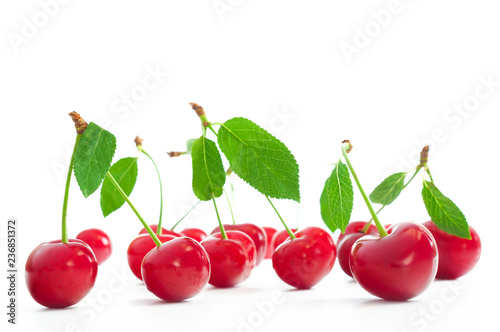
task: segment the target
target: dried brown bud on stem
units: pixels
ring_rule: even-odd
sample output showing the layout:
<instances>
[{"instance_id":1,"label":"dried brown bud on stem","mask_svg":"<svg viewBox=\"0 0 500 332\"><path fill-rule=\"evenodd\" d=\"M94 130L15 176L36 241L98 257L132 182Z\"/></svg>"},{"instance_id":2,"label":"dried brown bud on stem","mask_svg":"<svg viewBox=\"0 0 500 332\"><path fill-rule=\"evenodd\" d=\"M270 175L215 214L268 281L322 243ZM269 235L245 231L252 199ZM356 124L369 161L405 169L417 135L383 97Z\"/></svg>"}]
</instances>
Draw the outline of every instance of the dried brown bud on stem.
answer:
<instances>
[{"instance_id":1,"label":"dried brown bud on stem","mask_svg":"<svg viewBox=\"0 0 500 332\"><path fill-rule=\"evenodd\" d=\"M426 145L422 150L420 154L420 165L428 164L427 163L428 161L429 145Z\"/></svg>"},{"instance_id":2,"label":"dried brown bud on stem","mask_svg":"<svg viewBox=\"0 0 500 332\"><path fill-rule=\"evenodd\" d=\"M135 137L134 141L137 147L142 146L142 142L145 141L138 136L136 136L136 139Z\"/></svg>"},{"instance_id":3,"label":"dried brown bud on stem","mask_svg":"<svg viewBox=\"0 0 500 332\"><path fill-rule=\"evenodd\" d=\"M190 106L191 104L193 110L195 110L195 111L200 118L202 116L205 115L205 113L202 107L199 105L195 103L190 103Z\"/></svg>"},{"instance_id":4,"label":"dried brown bud on stem","mask_svg":"<svg viewBox=\"0 0 500 332\"><path fill-rule=\"evenodd\" d=\"M74 121L77 134L83 134L84 130L86 129L88 125L85 121L77 112L73 111L69 113L69 115L72 119Z\"/></svg>"},{"instance_id":5,"label":"dried brown bud on stem","mask_svg":"<svg viewBox=\"0 0 500 332\"><path fill-rule=\"evenodd\" d=\"M171 158L174 157L178 157L186 153L187 152L167 152L167 153Z\"/></svg>"}]
</instances>

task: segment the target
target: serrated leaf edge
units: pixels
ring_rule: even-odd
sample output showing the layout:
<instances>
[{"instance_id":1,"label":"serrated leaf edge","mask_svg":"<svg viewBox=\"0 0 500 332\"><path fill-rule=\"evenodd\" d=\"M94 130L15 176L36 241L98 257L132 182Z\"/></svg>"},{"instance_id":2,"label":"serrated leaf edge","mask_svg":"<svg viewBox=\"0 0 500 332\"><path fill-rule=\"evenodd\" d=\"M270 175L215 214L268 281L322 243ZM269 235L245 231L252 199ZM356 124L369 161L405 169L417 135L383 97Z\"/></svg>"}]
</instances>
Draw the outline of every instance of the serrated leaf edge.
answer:
<instances>
[{"instance_id":1,"label":"serrated leaf edge","mask_svg":"<svg viewBox=\"0 0 500 332\"><path fill-rule=\"evenodd\" d=\"M223 192L223 187L226 181L226 179L224 175L224 183L221 187L221 191L220 195L217 196L215 192L214 191L214 187L212 179L209 175L206 156L207 156L206 151L206 147L207 141L213 142L219 159L222 165L222 159L218 148L215 142L209 139L204 136L200 136L193 144L198 140L203 138L202 142L203 150L203 159L204 163L203 167L204 167L209 184L212 197L206 200L201 198L197 195L195 190L194 183L192 183L192 187L193 191L196 194L194 195L200 199L200 200L207 201L215 197L216 198L221 196ZM225 171L224 174L225 175Z\"/></svg>"},{"instance_id":2,"label":"serrated leaf edge","mask_svg":"<svg viewBox=\"0 0 500 332\"><path fill-rule=\"evenodd\" d=\"M290 154L297 168L297 176L300 180L299 173L300 175L300 168L294 156L291 152L286 145L273 135L263 128L254 122L248 119L240 117L236 117L231 119L220 125L229 132L250 150L261 162L269 171L271 173L277 178L278 178L271 168L268 167L249 146L230 130L224 124L229 121L235 119L243 119L251 122L264 131L284 146L286 151ZM277 199L291 199L299 203L300 203L300 181L298 184L297 191L297 195L294 194L293 197L278 197L270 193L265 193L251 185L248 181L240 177L242 180L253 188L260 192L264 195ZM286 188L288 186L280 180L281 183L285 184ZM295 176L295 173L289 172L291 174ZM237 172L233 167L233 171ZM228 160L231 166L231 162Z\"/></svg>"},{"instance_id":3,"label":"serrated leaf edge","mask_svg":"<svg viewBox=\"0 0 500 332\"><path fill-rule=\"evenodd\" d=\"M400 182L401 181L397 181L386 193L383 197L383 199L379 199L375 201L372 197L373 193L388 179L392 176L398 174L403 174L405 175L400 178L402 179L404 185L404 181L406 177L407 173L402 172L396 173L395 173L389 176L385 179L378 185L375 188L369 196L370 200L374 203L378 204L387 205L391 204L400 194L401 190L398 193L392 200L391 202L387 204L381 203L382 200L386 198L389 194Z\"/></svg>"},{"instance_id":4,"label":"serrated leaf edge","mask_svg":"<svg viewBox=\"0 0 500 332\"><path fill-rule=\"evenodd\" d=\"M343 234L352 214L353 204L349 204L347 212L345 209L345 204L341 204L345 202L345 198L346 190L343 190L344 187L341 184L340 169L343 165L347 170L347 186L353 194L353 189L352 182L350 178L350 174L346 164L345 166L340 160L339 163L335 164L335 167L331 175L327 179L322 194L326 190L327 197L326 198L328 205L329 220L328 223L332 223L336 228L334 229L323 220L328 228L333 232L337 229L340 229ZM337 178L339 197L341 203L340 206L341 210L340 214L347 216L347 221L344 226L343 220L334 220L334 214L333 207L334 205L329 198L331 195L331 187L330 183L333 175ZM350 201L353 202L353 199ZM321 202L321 196L320 199Z\"/></svg>"},{"instance_id":5,"label":"serrated leaf edge","mask_svg":"<svg viewBox=\"0 0 500 332\"><path fill-rule=\"evenodd\" d=\"M85 198L87 198L95 192L101 185L106 175L100 180L99 184L93 191L89 192L84 188L83 188L81 183L80 182L79 177L76 176L76 172L73 166L73 173L80 189ZM112 140L115 146L111 155L109 164L107 167L109 171L109 169L116 151L116 137L110 132L101 127L93 122L90 122L89 125L92 124L96 126L102 130L99 134L99 138L101 136L103 131L106 131L111 134ZM88 177L89 171L86 178L88 179ZM86 134L84 132L82 135ZM77 143L80 144L81 142Z\"/></svg>"},{"instance_id":6,"label":"serrated leaf edge","mask_svg":"<svg viewBox=\"0 0 500 332\"><path fill-rule=\"evenodd\" d=\"M432 197L436 204L442 207L442 203L441 205L438 200L430 188L430 185L434 186L434 189L438 191L444 199L448 200L450 202L456 207L458 212L459 212L466 222L467 226L468 224L465 217L462 212L454 202L443 194L442 193L432 182L429 182L424 180L424 184L422 194L424 202L425 207L432 219L430 208L429 208L424 196L424 190L427 189L427 190ZM465 230L460 227L458 227L460 231L460 234L465 233L463 234L467 233L468 235L467 239L471 238L470 230L468 228L466 232L465 231ZM445 209L441 208L441 209L448 219L452 220L454 218L452 218L446 213ZM442 229L444 231L450 234L449 231L450 230L446 230ZM461 235L454 234L452 234L457 236L462 237ZM437 227L441 229L437 223L436 225Z\"/></svg>"}]
</instances>

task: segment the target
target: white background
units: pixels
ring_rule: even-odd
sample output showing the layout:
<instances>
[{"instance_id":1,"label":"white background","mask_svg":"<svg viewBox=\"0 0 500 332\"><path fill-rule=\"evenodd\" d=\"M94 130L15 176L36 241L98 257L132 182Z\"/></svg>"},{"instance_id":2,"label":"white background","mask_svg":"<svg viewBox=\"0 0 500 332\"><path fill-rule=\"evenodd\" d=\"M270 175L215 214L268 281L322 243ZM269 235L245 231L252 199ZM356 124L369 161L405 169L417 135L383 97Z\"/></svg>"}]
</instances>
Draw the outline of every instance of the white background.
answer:
<instances>
[{"instance_id":1,"label":"white background","mask_svg":"<svg viewBox=\"0 0 500 332\"><path fill-rule=\"evenodd\" d=\"M492 330L498 328L498 239L495 230L498 219L498 162L500 87L499 5L492 1L308 1L209 0L201 1L30 1L3 2L0 6L0 89L0 129L3 154L0 175L0 219L19 218L18 331L96 331L153 329L223 331L331 330L374 331L445 331ZM164 152L183 149L186 141L201 134L199 121L187 103L196 102L204 107L211 122L222 122L234 116L247 117L273 133L292 150L300 166L302 204L279 200L276 205L290 226L322 225L318 200L325 180L340 155L340 142L348 137L355 146L350 158L368 193L387 175L414 166L422 146L431 143L430 166L438 187L457 203L483 240L483 255L475 271L455 282L435 282L423 295L402 304L377 300L349 279L336 264L332 273L311 291L294 291L277 277L266 260L243 285L221 291L210 286L199 295L181 304L162 304L131 275L126 264L126 248L141 226L127 205L104 220L99 207L99 192L84 200L73 178L68 218L70 237L87 228L99 227L111 235L115 254L100 269L95 287L84 301L66 310L46 310L33 301L27 292L22 271L28 254L39 243L60 238L60 219L66 169L75 134L68 112L74 110L115 133L118 143L115 159L138 155L133 140L138 133L144 140L144 148L157 160L165 187L164 224L170 227L196 201L191 189L190 157L171 159ZM248 222L280 228L280 222L265 199L240 180L234 179L237 222ZM379 215L384 223L429 220L420 196L422 178L418 176L399 199ZM148 222L157 222L159 200L156 176L150 162L141 156L139 178L131 198ZM217 224L212 205L201 205L184 223L211 231ZM357 190L352 220L367 220L368 212ZM6 268L5 222L1 230L2 268ZM231 219L223 197L218 201L224 223ZM1 284L2 303L6 303L6 279ZM129 106L121 100L132 95ZM2 331L7 317L2 313ZM156 82L148 75L156 71ZM356 53L344 54L347 48Z\"/></svg>"}]
</instances>

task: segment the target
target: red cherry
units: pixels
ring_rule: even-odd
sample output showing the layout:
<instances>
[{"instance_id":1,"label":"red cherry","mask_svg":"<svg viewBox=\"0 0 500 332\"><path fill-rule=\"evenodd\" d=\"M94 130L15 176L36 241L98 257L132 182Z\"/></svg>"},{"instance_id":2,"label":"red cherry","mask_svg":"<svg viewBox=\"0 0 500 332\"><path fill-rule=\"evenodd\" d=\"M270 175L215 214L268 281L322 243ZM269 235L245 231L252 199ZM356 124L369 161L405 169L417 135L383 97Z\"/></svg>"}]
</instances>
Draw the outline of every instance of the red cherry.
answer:
<instances>
[{"instance_id":1,"label":"red cherry","mask_svg":"<svg viewBox=\"0 0 500 332\"><path fill-rule=\"evenodd\" d=\"M264 226L266 227L261 227L265 230L267 238L267 242L265 259L270 259L272 256L274 252L272 244L273 237L276 232L277 234L277 230L274 228Z\"/></svg>"},{"instance_id":2,"label":"red cherry","mask_svg":"<svg viewBox=\"0 0 500 332\"><path fill-rule=\"evenodd\" d=\"M281 245L285 240L289 239L289 235L286 229L284 230L282 230L274 234L272 241L273 250L273 254L280 244ZM294 233L294 235L297 231L297 229L291 229L292 233Z\"/></svg>"},{"instance_id":3,"label":"red cherry","mask_svg":"<svg viewBox=\"0 0 500 332\"><path fill-rule=\"evenodd\" d=\"M170 230L168 230L162 227L162 235L173 235L179 237L182 235L178 233ZM158 227L157 225L149 225L152 230L156 235ZM139 235L144 234L148 234L148 232L144 227L139 233Z\"/></svg>"},{"instance_id":4,"label":"red cherry","mask_svg":"<svg viewBox=\"0 0 500 332\"><path fill-rule=\"evenodd\" d=\"M247 234L240 231L231 231L230 235L227 235L229 239L235 240L241 243L245 249L247 251L249 260L252 265L252 269L256 264L256 252L255 245L253 241ZM219 239L223 239L221 233L216 233L211 235L214 237Z\"/></svg>"},{"instance_id":5,"label":"red cherry","mask_svg":"<svg viewBox=\"0 0 500 332\"><path fill-rule=\"evenodd\" d=\"M187 228L180 232L181 235L186 236L192 238L197 241L200 242L206 238L208 236L207 235L203 230L196 228Z\"/></svg>"},{"instance_id":6,"label":"red cherry","mask_svg":"<svg viewBox=\"0 0 500 332\"><path fill-rule=\"evenodd\" d=\"M422 224L433 234L437 244L439 255L439 262L436 277L438 279L456 279L470 272L475 266L480 258L481 250L481 242L478 233L471 227L469 227L471 236L471 239L465 239L447 233L437 228L437 227L431 220Z\"/></svg>"},{"instance_id":7,"label":"red cherry","mask_svg":"<svg viewBox=\"0 0 500 332\"><path fill-rule=\"evenodd\" d=\"M192 297L199 293L207 283L210 277L210 264L208 254L198 242L191 238L185 237L175 238L151 250L144 258L142 265L142 274L144 282L148 290L164 301L175 302L181 301Z\"/></svg>"},{"instance_id":8,"label":"red cherry","mask_svg":"<svg viewBox=\"0 0 500 332\"><path fill-rule=\"evenodd\" d=\"M79 233L76 238L83 241L88 244L94 253L96 257L97 261L99 265L106 261L110 256L112 252L112 246L111 241L108 235L102 230L93 228L85 230Z\"/></svg>"},{"instance_id":9,"label":"red cherry","mask_svg":"<svg viewBox=\"0 0 500 332\"><path fill-rule=\"evenodd\" d=\"M273 267L279 277L288 284L299 289L309 289L321 281L332 269L334 265L336 257L336 247L332 238L326 231L318 227L307 227L295 233L296 239L290 239L286 241L278 247L272 257Z\"/></svg>"},{"instance_id":10,"label":"red cherry","mask_svg":"<svg viewBox=\"0 0 500 332\"><path fill-rule=\"evenodd\" d=\"M228 225L223 225L225 230L233 230L240 231L248 235L254 242L257 254L256 259L256 265L258 265L264 260L267 248L266 249L267 243L267 238L265 230L263 228L253 224L245 223L246 224ZM215 233L220 232L219 226L213 230L211 234Z\"/></svg>"},{"instance_id":11,"label":"red cherry","mask_svg":"<svg viewBox=\"0 0 500 332\"><path fill-rule=\"evenodd\" d=\"M141 234L131 242L128 248L127 253L128 263L130 268L133 273L138 279L142 280L141 265L146 254L156 247L156 245L152 239L149 234ZM157 235L158 239L163 243L167 242L174 239L179 237L171 235Z\"/></svg>"},{"instance_id":12,"label":"red cherry","mask_svg":"<svg viewBox=\"0 0 500 332\"><path fill-rule=\"evenodd\" d=\"M26 272L25 277L28 290L35 301L44 306L51 308L64 308L76 304L88 294L94 285L98 269L98 265L94 254L91 248L83 241L76 239L70 239L68 243L63 243L59 240L42 243L33 250L27 260L25 270Z\"/></svg>"},{"instance_id":13,"label":"red cherry","mask_svg":"<svg viewBox=\"0 0 500 332\"><path fill-rule=\"evenodd\" d=\"M351 250L353 244L360 238L367 234L362 232L362 231L366 224L366 222L356 221L358 222L352 222L347 225L345 232L340 234L337 243L337 253L339 264L342 269L348 276L352 277L352 274L349 263ZM379 234L375 225L371 224L368 230L368 234L374 234Z\"/></svg>"},{"instance_id":14,"label":"red cherry","mask_svg":"<svg viewBox=\"0 0 500 332\"><path fill-rule=\"evenodd\" d=\"M424 226L415 223L406 222L391 225L389 235L381 238L377 235L367 235L357 240L352 247L350 259L350 265L353 277L365 290L374 295L387 300L402 301L410 299L420 294L428 287L435 277L438 265L438 253L436 243L432 235Z\"/></svg>"},{"instance_id":15,"label":"red cherry","mask_svg":"<svg viewBox=\"0 0 500 332\"><path fill-rule=\"evenodd\" d=\"M211 268L210 284L216 287L232 287L246 280L250 275L252 269L255 264L255 260L251 258L251 253L255 253L255 246L249 236L242 232L241 231L226 231L227 239L221 239L219 234L212 234L200 243L205 249L209 256ZM242 238L246 238L244 243L240 242ZM248 250L249 243L252 250Z\"/></svg>"}]
</instances>

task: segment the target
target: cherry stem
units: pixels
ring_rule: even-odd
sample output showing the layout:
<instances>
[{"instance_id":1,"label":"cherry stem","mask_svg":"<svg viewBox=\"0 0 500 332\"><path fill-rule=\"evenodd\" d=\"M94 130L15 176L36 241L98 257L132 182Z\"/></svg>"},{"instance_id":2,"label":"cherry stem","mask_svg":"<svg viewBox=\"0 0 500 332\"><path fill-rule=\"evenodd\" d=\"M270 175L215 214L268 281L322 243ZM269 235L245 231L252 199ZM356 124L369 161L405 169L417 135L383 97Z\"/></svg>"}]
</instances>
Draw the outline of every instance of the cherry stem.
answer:
<instances>
[{"instance_id":1,"label":"cherry stem","mask_svg":"<svg viewBox=\"0 0 500 332\"><path fill-rule=\"evenodd\" d=\"M188 216L190 212L195 209L198 204L201 203L201 200L197 202L194 206L190 208L190 210L185 213L181 218L171 229L171 231L175 231L174 230L183 219Z\"/></svg>"},{"instance_id":2,"label":"cherry stem","mask_svg":"<svg viewBox=\"0 0 500 332\"><path fill-rule=\"evenodd\" d=\"M206 121L203 125L205 126L206 123L208 127L215 135L217 138L217 133L212 126L212 123L211 123L207 121L207 123Z\"/></svg>"},{"instance_id":3,"label":"cherry stem","mask_svg":"<svg viewBox=\"0 0 500 332\"><path fill-rule=\"evenodd\" d=\"M371 223L373 220L373 218L371 218L365 225L361 231L361 232L366 234L368 231L370 227ZM388 205L383 205L376 213L377 215Z\"/></svg>"},{"instance_id":4,"label":"cherry stem","mask_svg":"<svg viewBox=\"0 0 500 332\"><path fill-rule=\"evenodd\" d=\"M227 200L229 207L232 219L233 225L236 225L236 223L232 207L230 200L227 194L227 192L224 188L223 191Z\"/></svg>"},{"instance_id":5,"label":"cherry stem","mask_svg":"<svg viewBox=\"0 0 500 332\"><path fill-rule=\"evenodd\" d=\"M270 199L268 195L265 196L269 202L280 219L284 226L291 239L296 239L296 237L292 231L289 228L286 224L281 216Z\"/></svg>"},{"instance_id":6,"label":"cherry stem","mask_svg":"<svg viewBox=\"0 0 500 332\"><path fill-rule=\"evenodd\" d=\"M421 167L417 167L417 168L412 176L408 182L404 185L403 190L404 190L415 177L418 173L420 171Z\"/></svg>"},{"instance_id":7,"label":"cherry stem","mask_svg":"<svg viewBox=\"0 0 500 332\"><path fill-rule=\"evenodd\" d=\"M63 201L62 216L62 243L68 243L68 236L66 218L67 220L67 208L69 195L69 191L72 174L73 170L74 160L75 151L82 134L77 134L70 162L66 181L64 197Z\"/></svg>"},{"instance_id":8,"label":"cherry stem","mask_svg":"<svg viewBox=\"0 0 500 332\"><path fill-rule=\"evenodd\" d=\"M222 239L228 239L227 236L226 232L221 221L217 207L214 196L212 199L216 213L218 220L220 230Z\"/></svg>"},{"instance_id":9,"label":"cherry stem","mask_svg":"<svg viewBox=\"0 0 500 332\"><path fill-rule=\"evenodd\" d=\"M110 172L108 171L106 175L114 186L115 188L121 195L131 208L139 219L153 240L156 246L158 247L162 244L155 233L145 221L132 203L126 194L118 183L114 178Z\"/></svg>"},{"instance_id":10,"label":"cherry stem","mask_svg":"<svg viewBox=\"0 0 500 332\"><path fill-rule=\"evenodd\" d=\"M157 235L161 235L162 233L162 222L163 202L163 194L161 178L160 173L156 164L152 157L143 149L142 145L138 145L138 150L147 156L152 162L156 170L158 177L160 193L160 206L159 219L157 229Z\"/></svg>"},{"instance_id":11,"label":"cherry stem","mask_svg":"<svg viewBox=\"0 0 500 332\"><path fill-rule=\"evenodd\" d=\"M381 237L384 237L388 235L388 233L380 222L377 215L374 210L369 199L364 190L359 180L347 155L347 151L352 149L352 145L348 141L342 144L342 153L347 164L357 185L368 208L378 230Z\"/></svg>"},{"instance_id":12,"label":"cherry stem","mask_svg":"<svg viewBox=\"0 0 500 332\"><path fill-rule=\"evenodd\" d=\"M425 167L425 169L427 173L428 174L430 179L433 184L434 182L429 168L426 164Z\"/></svg>"}]
</instances>

